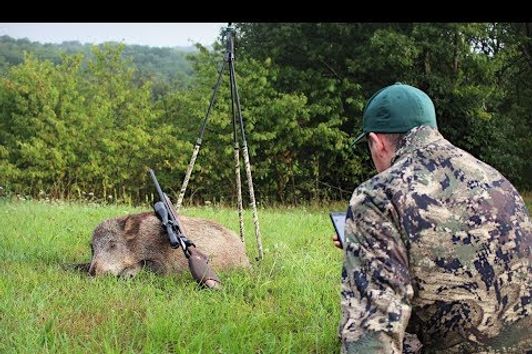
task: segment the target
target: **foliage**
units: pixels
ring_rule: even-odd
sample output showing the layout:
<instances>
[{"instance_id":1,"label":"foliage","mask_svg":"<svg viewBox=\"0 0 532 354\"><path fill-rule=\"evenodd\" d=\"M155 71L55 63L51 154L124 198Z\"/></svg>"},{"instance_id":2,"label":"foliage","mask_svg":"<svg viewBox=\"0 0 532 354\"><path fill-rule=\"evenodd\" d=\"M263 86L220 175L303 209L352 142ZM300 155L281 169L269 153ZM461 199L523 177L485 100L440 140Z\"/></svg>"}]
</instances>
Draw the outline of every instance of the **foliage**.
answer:
<instances>
[{"instance_id":1,"label":"foliage","mask_svg":"<svg viewBox=\"0 0 532 354\"><path fill-rule=\"evenodd\" d=\"M11 69L7 77L1 79L0 104L2 117L0 137L2 155L0 177L9 188L22 194L36 195L41 194L53 197L81 197L81 192L96 194L104 198L139 199L146 194L145 176L146 166L151 165L155 168L171 159L174 151L185 143L171 138L173 133L158 123L159 118L158 110L153 107L149 82L142 85L133 83L134 68L121 58L123 47L105 46L101 49L95 46L92 58L85 69L81 67L81 56L67 57L61 65L54 65L48 61L39 61L30 55L26 56L24 63Z\"/></svg>"},{"instance_id":2,"label":"foliage","mask_svg":"<svg viewBox=\"0 0 532 354\"><path fill-rule=\"evenodd\" d=\"M250 156L253 168L253 176L260 200L267 202L272 195L282 201L288 187L288 181L302 177L297 164L292 155L299 150L306 133L303 125L308 115L305 96L295 94L280 94L271 86L278 78L278 71L251 59L246 59L236 64L239 70L236 75ZM190 184L193 193L197 192L198 197L218 196L227 197L227 187L232 185L230 197L234 197L236 185L234 169L232 117L228 70L225 70L215 105L210 116L197 165ZM193 142L198 133L200 122L204 117L212 93L210 89L224 53L210 53L203 49L194 62L198 78L195 86L182 95L171 97L168 107L189 107L189 111L173 115L178 126L194 126L187 136ZM242 179L245 180L245 175L242 168ZM237 125L237 135L241 135ZM241 139L238 144L243 147ZM200 187L204 190L194 190Z\"/></svg>"},{"instance_id":3,"label":"foliage","mask_svg":"<svg viewBox=\"0 0 532 354\"><path fill-rule=\"evenodd\" d=\"M154 93L159 94L163 91L175 86L187 83L192 79L193 71L186 57L194 52L194 47L177 47L169 48L152 47L141 45L124 45L123 56L131 59L137 69L135 75L135 81L152 81L154 86ZM40 60L48 60L55 64L61 63L64 55L82 54L86 61L90 59L92 54L92 46L88 44L82 44L77 41L65 41L60 44L31 42L27 39L15 39L5 35L0 37L0 73L6 73L10 66L21 64L24 59L24 53L30 53ZM114 42L108 42L107 45L119 45Z\"/></svg>"},{"instance_id":4,"label":"foliage","mask_svg":"<svg viewBox=\"0 0 532 354\"><path fill-rule=\"evenodd\" d=\"M280 68L280 74L283 78L276 87L282 92L303 92L308 99L309 106L332 107L325 119L344 113L349 119L339 128L350 136L360 131L363 102L381 87L400 81L422 88L434 99L441 131L449 140L496 167L522 189L531 189L530 143L531 105L529 100L531 59L531 25L495 23L473 24L406 24L310 24L243 24L237 25L242 35L240 44L244 55L259 59L267 59ZM345 173L335 165L334 173L323 176L322 180L345 189L352 189L346 181L329 180L332 175L346 176L356 185L360 180L355 172ZM336 82L335 95L341 102L331 106L325 82L332 79ZM358 165L363 171L363 178L369 177L372 171L358 161L344 161L343 165ZM324 117L317 112L311 115L310 121L320 122ZM347 87L337 84L345 81L351 84Z\"/></svg>"},{"instance_id":5,"label":"foliage","mask_svg":"<svg viewBox=\"0 0 532 354\"><path fill-rule=\"evenodd\" d=\"M336 23L252 24L240 23L237 27L235 68L257 199L264 204L347 199L355 187L374 173L365 146L349 147L349 137L359 133L365 101L380 87L400 81L422 88L434 99L441 131L450 141L497 168L520 189L530 190L532 186L531 148L532 64L531 24L499 23L414 23L348 24ZM4 36L0 42L0 55L6 65L13 62L22 48L33 48L19 64L6 66L0 80L0 186L9 193L60 198L82 198L89 193L101 200L122 200L136 204L149 198L152 189L145 173L147 167L155 168L162 185L176 198L201 124L206 114L218 70L223 62L225 47L219 42L212 50L199 46L188 59L187 66L194 75L176 74L170 63L175 53L164 49L108 44L75 54L57 54L56 47L9 39ZM232 114L227 69L215 101L186 197L187 202L220 201L234 204L236 193L234 170ZM74 42L62 45L73 53L84 46ZM245 173L242 167L243 192L246 197Z\"/></svg>"}]
</instances>

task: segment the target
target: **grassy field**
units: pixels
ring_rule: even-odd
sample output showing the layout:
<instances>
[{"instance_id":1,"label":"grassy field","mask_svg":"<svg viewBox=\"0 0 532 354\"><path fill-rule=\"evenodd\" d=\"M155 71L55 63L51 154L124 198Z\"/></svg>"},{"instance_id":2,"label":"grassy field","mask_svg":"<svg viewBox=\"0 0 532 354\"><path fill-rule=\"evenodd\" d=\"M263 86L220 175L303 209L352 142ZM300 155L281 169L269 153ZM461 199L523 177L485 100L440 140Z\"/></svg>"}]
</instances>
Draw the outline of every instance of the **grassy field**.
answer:
<instances>
[{"instance_id":1,"label":"grassy field","mask_svg":"<svg viewBox=\"0 0 532 354\"><path fill-rule=\"evenodd\" d=\"M527 206L528 210L531 216L532 214L532 192L528 192L530 193L524 193L523 196L525 202Z\"/></svg>"},{"instance_id":2,"label":"grassy field","mask_svg":"<svg viewBox=\"0 0 532 354\"><path fill-rule=\"evenodd\" d=\"M261 263L255 262L252 272L227 272L220 275L225 287L222 293L199 289L189 274L162 277L143 271L133 280L123 280L112 277L90 278L78 272L63 269L63 264L89 261L90 252L88 244L92 229L104 219L142 210L124 206L38 202L7 202L0 200L0 353L106 352L111 353L137 352L154 353L168 352L185 353L336 353L339 349L336 332L339 316L339 292L342 255L328 240L332 232L326 208L269 209L259 210L265 257ZM184 208L183 215L204 217L215 220L238 232L237 210L209 208ZM251 211L246 211L246 245L250 259L257 255L251 221ZM532 195L525 194L528 209L532 211ZM341 210L343 205L331 208Z\"/></svg>"},{"instance_id":3,"label":"grassy field","mask_svg":"<svg viewBox=\"0 0 532 354\"><path fill-rule=\"evenodd\" d=\"M34 202L5 202L0 202L0 353L106 352L111 353L136 352L158 353L165 352L190 353L333 353L339 350L336 334L339 317L339 294L342 254L329 241L332 229L325 209L287 209L259 210L265 257L259 265L256 261L252 272L231 272L219 274L226 288L219 292L198 289L190 274L170 276L158 276L144 271L133 280L121 280L113 277L91 278L77 272L63 269L62 264L88 261L90 257L89 242L92 229L104 219L140 210L123 206ZM183 215L204 217L215 220L238 232L238 217L235 209L185 208ZM251 223L251 211L246 211L246 245L250 259L257 255Z\"/></svg>"}]
</instances>

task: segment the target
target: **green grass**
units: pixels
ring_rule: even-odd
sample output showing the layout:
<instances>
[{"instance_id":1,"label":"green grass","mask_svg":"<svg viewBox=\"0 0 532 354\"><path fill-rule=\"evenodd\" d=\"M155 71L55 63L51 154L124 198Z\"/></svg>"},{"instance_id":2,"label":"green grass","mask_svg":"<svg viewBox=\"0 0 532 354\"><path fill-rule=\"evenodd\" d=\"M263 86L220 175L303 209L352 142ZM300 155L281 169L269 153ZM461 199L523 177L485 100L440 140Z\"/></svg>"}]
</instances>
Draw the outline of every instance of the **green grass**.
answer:
<instances>
[{"instance_id":1,"label":"green grass","mask_svg":"<svg viewBox=\"0 0 532 354\"><path fill-rule=\"evenodd\" d=\"M530 215L532 215L532 192L530 192L522 194L524 200L526 204Z\"/></svg>"},{"instance_id":2,"label":"green grass","mask_svg":"<svg viewBox=\"0 0 532 354\"><path fill-rule=\"evenodd\" d=\"M253 270L220 273L225 289L219 292L198 289L190 274L160 277L144 271L132 280L121 280L113 277L91 278L77 272L63 269L62 264L84 262L90 259L89 242L92 229L104 219L142 210L129 207L63 203L25 202L0 202L0 353L107 352L111 353L134 352L158 353L165 352L188 353L333 353L339 350L336 332L339 319L339 294L342 253L333 247L330 238L332 231L326 209L313 208L259 210L265 258L261 263L254 262ZM235 209L191 208L181 211L184 215L204 217L215 220L238 232L238 217ZM257 256L250 211L246 210L246 246L251 260Z\"/></svg>"}]
</instances>

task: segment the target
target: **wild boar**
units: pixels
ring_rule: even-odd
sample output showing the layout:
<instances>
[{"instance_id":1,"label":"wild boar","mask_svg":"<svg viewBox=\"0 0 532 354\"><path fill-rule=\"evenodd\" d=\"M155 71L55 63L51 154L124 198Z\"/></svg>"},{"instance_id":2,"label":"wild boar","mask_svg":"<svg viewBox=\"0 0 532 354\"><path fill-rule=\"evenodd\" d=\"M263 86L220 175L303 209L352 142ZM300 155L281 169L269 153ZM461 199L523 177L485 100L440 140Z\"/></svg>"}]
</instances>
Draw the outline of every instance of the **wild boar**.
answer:
<instances>
[{"instance_id":1,"label":"wild boar","mask_svg":"<svg viewBox=\"0 0 532 354\"><path fill-rule=\"evenodd\" d=\"M92 256L88 271L89 275L96 276L104 274L111 274L123 277L133 277L144 267L159 274L169 274L188 271L188 262L181 249L172 249L159 220L153 212L145 212L107 220L98 225L94 230L91 243ZM245 251L244 244L234 232L213 221L199 218L180 216L181 224L188 239L195 243L196 247L209 258L209 264L214 272L238 268L250 268L250 263Z\"/></svg>"}]
</instances>

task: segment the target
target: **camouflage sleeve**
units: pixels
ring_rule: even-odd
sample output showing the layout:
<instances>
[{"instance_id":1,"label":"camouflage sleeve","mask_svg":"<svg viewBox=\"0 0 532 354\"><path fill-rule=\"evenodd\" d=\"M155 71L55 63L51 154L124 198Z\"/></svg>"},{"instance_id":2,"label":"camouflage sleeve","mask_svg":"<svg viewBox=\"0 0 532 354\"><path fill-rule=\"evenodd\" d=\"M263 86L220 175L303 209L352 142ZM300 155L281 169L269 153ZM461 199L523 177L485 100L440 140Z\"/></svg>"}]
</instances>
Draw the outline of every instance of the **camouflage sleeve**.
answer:
<instances>
[{"instance_id":1,"label":"camouflage sleeve","mask_svg":"<svg viewBox=\"0 0 532 354\"><path fill-rule=\"evenodd\" d=\"M398 220L397 215L390 202L378 201L364 193L355 192L348 210L345 230L346 234L345 259L342 274L342 317L339 330L342 343L342 353L401 353L403 349L403 342L406 327L410 318L413 289L408 268L407 250L394 220Z\"/></svg>"}]
</instances>

